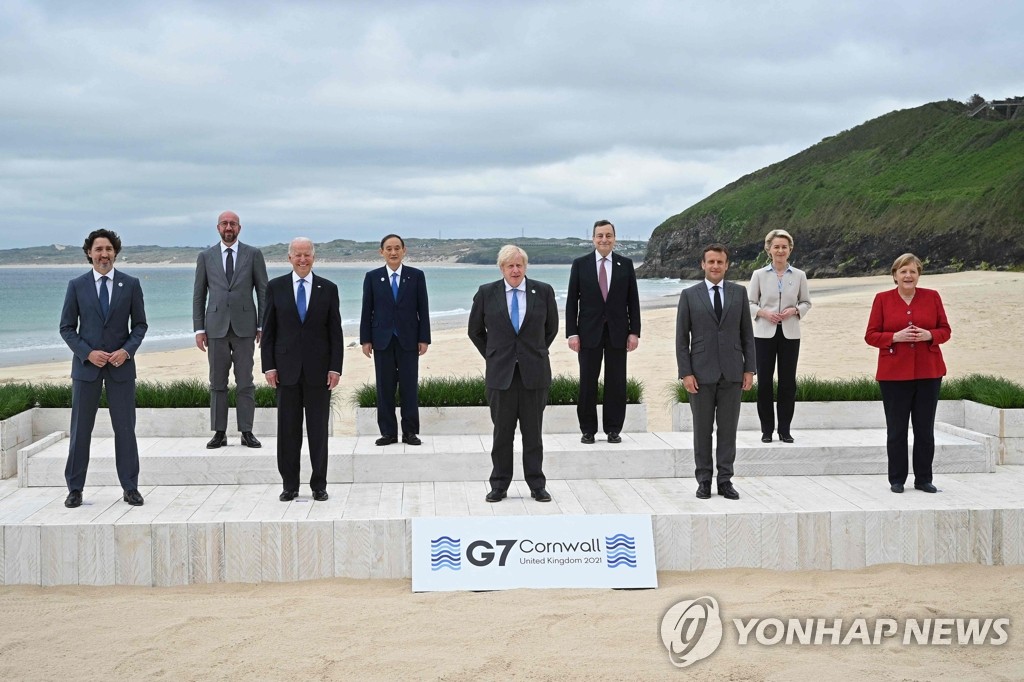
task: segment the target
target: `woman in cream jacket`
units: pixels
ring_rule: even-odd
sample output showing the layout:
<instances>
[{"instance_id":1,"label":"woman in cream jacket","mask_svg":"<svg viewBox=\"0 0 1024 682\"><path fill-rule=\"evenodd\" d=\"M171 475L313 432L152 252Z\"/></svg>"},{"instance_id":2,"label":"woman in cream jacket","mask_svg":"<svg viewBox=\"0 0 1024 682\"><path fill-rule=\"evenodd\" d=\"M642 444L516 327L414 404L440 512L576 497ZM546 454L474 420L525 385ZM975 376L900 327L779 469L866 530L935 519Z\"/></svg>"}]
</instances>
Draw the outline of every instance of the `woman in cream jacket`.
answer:
<instances>
[{"instance_id":1,"label":"woman in cream jacket","mask_svg":"<svg viewBox=\"0 0 1024 682\"><path fill-rule=\"evenodd\" d=\"M765 250L771 258L771 263L755 271L748 286L748 296L751 313L754 319L758 396L757 402L763 442L770 444L776 425L773 391L773 377L778 364L778 435L785 444L794 442L790 429L794 410L796 387L796 372L800 343L800 321L811 308L805 272L788 265L794 244L792 236L784 230L776 229L768 233L765 239Z\"/></svg>"}]
</instances>

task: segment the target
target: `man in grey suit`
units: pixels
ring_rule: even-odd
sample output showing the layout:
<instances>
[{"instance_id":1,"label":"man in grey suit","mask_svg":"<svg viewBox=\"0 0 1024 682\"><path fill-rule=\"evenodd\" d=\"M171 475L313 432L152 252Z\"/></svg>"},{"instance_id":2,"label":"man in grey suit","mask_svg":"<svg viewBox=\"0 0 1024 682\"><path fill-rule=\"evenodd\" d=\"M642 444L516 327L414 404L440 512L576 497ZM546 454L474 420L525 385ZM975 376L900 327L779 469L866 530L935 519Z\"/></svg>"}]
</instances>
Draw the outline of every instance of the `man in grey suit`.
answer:
<instances>
[{"instance_id":1,"label":"man in grey suit","mask_svg":"<svg viewBox=\"0 0 1024 682\"><path fill-rule=\"evenodd\" d=\"M69 282L60 318L60 334L74 354L72 361L72 407L69 447L65 476L69 492L64 504L69 508L80 507L90 456L91 437L102 391L105 384L115 446L115 463L124 501L135 507L145 503L138 490L139 460L135 426L135 356L148 329L140 280L113 269L114 263L121 249L121 241L114 231L99 229L89 234L82 247L93 268Z\"/></svg>"},{"instance_id":2,"label":"man in grey suit","mask_svg":"<svg viewBox=\"0 0 1024 682\"><path fill-rule=\"evenodd\" d=\"M517 421L522 432L524 477L531 490L531 496L539 502L551 502L542 468L543 460L542 421L552 377L548 349L558 334L558 312L554 291L549 284L525 278L528 259L525 250L513 245L505 245L498 254L498 265L503 275L502 279L481 286L474 297L468 324L468 335L486 362L485 382L493 427L491 489L485 499L489 502L498 502L505 498L513 475L513 443Z\"/></svg>"},{"instance_id":3,"label":"man in grey suit","mask_svg":"<svg viewBox=\"0 0 1024 682\"><path fill-rule=\"evenodd\" d=\"M214 449L227 445L228 383L230 367L234 366L237 401L237 424L242 444L251 448L258 448L262 445L252 432L255 408L255 389L253 381L254 349L261 336L260 322L264 310L268 278L263 254L259 249L239 242L238 237L242 228L239 217L234 212L226 211L219 215L217 229L221 237L221 242L203 251L198 255L193 294L193 322L197 347L208 354L211 397L211 428L215 433L206 448Z\"/></svg>"},{"instance_id":4,"label":"man in grey suit","mask_svg":"<svg viewBox=\"0 0 1024 682\"><path fill-rule=\"evenodd\" d=\"M752 387L756 364L755 343L745 287L723 280L729 266L727 248L719 243L705 247L701 262L706 279L682 291L677 309L676 342L678 374L688 393L693 422L694 451L698 486L696 497L708 500L714 468L712 457L712 437L717 420L717 493L733 501L740 496L731 482L736 451L736 440L742 391Z\"/></svg>"}]
</instances>

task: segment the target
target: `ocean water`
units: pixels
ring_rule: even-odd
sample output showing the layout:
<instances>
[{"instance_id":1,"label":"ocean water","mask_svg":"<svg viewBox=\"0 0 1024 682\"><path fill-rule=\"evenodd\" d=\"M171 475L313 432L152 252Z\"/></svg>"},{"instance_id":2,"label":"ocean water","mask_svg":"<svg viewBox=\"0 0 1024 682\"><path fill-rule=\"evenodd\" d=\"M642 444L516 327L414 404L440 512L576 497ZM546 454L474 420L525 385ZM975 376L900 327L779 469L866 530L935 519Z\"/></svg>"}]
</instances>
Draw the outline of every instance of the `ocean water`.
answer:
<instances>
[{"instance_id":1,"label":"ocean water","mask_svg":"<svg viewBox=\"0 0 1024 682\"><path fill-rule=\"evenodd\" d=\"M78 267L0 268L0 367L69 359L70 351L59 335L59 320L68 281L87 271L88 266ZM190 347L194 342L191 319L191 305L195 266L148 266L125 265L123 271L142 281L149 327L141 352ZM473 295L481 284L499 279L500 273L496 266L413 264L424 270L429 290L431 317L435 327L461 323L471 308ZM346 342L357 340L363 279L368 267L361 266L327 265L313 268L315 273L338 283L341 295L341 311ZM564 310L569 272L569 265L529 265L528 276L551 284L555 289L560 309ZM677 279L639 280L641 300L649 303L677 295L689 282ZM287 264L268 265L268 275L272 278L290 272Z\"/></svg>"}]
</instances>

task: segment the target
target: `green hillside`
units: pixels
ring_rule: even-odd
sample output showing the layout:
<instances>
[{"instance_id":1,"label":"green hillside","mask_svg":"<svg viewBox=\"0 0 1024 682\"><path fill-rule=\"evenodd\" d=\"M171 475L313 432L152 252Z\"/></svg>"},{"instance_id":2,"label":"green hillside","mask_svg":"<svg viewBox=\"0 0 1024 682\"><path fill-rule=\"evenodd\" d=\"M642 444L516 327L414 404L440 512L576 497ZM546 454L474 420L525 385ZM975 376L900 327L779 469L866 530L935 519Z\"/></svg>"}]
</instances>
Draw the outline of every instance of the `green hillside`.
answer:
<instances>
[{"instance_id":1,"label":"green hillside","mask_svg":"<svg viewBox=\"0 0 1024 682\"><path fill-rule=\"evenodd\" d=\"M781 228L792 233L796 243L792 263L819 277L887 272L895 256L910 250L922 258L930 272L985 268L1019 268L1024 262L1024 118L969 118L967 105L950 100L890 113L824 140L801 153L742 178L661 224L652 235L641 274L648 277L696 275L703 246L715 240L727 244L732 252L732 277L747 276L752 268L764 262L763 237L769 230Z\"/></svg>"}]
</instances>

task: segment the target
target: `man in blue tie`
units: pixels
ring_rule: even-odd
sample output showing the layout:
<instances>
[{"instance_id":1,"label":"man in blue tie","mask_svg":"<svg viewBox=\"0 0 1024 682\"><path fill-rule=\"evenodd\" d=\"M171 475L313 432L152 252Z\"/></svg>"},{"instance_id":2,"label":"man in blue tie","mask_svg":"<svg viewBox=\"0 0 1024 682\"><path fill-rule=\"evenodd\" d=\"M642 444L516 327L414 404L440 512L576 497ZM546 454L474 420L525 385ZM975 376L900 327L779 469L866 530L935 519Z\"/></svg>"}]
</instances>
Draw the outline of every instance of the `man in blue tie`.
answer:
<instances>
[{"instance_id":1,"label":"man in blue tie","mask_svg":"<svg viewBox=\"0 0 1024 682\"><path fill-rule=\"evenodd\" d=\"M110 230L98 229L89 234L82 248L93 267L89 272L69 282L60 320L60 334L74 354L72 361L72 409L68 458L65 473L69 493L64 506L71 508L80 507L90 456L91 437L102 390L105 384L115 445L115 463L125 502L137 507L145 503L138 489L139 459L135 428L135 356L148 329L141 286L138 279L114 269L114 263L121 249L121 242L117 234Z\"/></svg>"},{"instance_id":2,"label":"man in blue tie","mask_svg":"<svg viewBox=\"0 0 1024 682\"><path fill-rule=\"evenodd\" d=\"M331 393L340 380L344 347L337 285L311 272L316 253L313 244L308 238L296 238L290 243L288 257L294 271L267 283L267 310L262 331L261 362L268 384L277 390L278 424L277 460L284 488L278 499L287 503L298 497L303 424L304 416L312 469L310 484L314 501L327 501L328 439Z\"/></svg>"},{"instance_id":3,"label":"man in blue tie","mask_svg":"<svg viewBox=\"0 0 1024 682\"><path fill-rule=\"evenodd\" d=\"M543 414L551 381L551 371L548 350L558 333L558 312L553 288L546 283L526 278L528 257L524 250L514 245L506 245L499 252L497 262L503 276L501 280L481 286L474 297L468 324L468 335L485 360L487 397L493 425L491 489L485 498L489 502L499 502L506 497L513 475L513 443L517 422L522 433L524 476L533 498L541 502L551 501L543 471Z\"/></svg>"},{"instance_id":4,"label":"man in blue tie","mask_svg":"<svg viewBox=\"0 0 1024 682\"><path fill-rule=\"evenodd\" d=\"M380 251L386 266L369 271L364 277L360 326L360 342L364 356L374 359L377 393L377 420L381 436L375 443L380 447L398 442L398 422L395 412L395 393L397 387L401 400L402 443L415 446L421 445L418 406L418 357L426 353L431 340L427 290L423 271L402 263L408 251L400 235L390 234L381 239Z\"/></svg>"}]
</instances>

